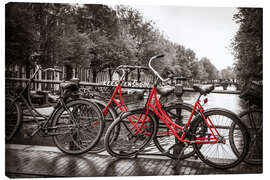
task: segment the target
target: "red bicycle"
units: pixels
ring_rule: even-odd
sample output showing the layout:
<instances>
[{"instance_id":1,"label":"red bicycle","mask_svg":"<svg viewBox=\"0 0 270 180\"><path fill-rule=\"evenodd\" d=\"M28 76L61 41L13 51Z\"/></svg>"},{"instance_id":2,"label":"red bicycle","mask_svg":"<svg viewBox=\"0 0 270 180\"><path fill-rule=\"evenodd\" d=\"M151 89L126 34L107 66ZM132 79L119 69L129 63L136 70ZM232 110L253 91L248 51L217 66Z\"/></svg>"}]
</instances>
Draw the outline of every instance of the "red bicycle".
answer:
<instances>
[{"instance_id":1,"label":"red bicycle","mask_svg":"<svg viewBox=\"0 0 270 180\"><path fill-rule=\"evenodd\" d=\"M104 143L104 137L107 130L110 125L118 116L121 112L125 112L129 111L127 103L126 105L122 94L122 83L124 82L124 78L128 75L134 71L138 69L142 70L149 71L149 68L144 66L136 66L122 65L117 67L115 71L121 76L115 89L112 89L112 87L108 87L105 91L109 94L112 94L107 104L104 100L107 97L96 95L91 94L93 101L99 105L103 112L105 120L105 124L102 135L98 143L90 152L93 153L97 153L101 152L105 150ZM172 158L177 158L177 155L167 150L171 145L167 142L172 142L173 135L170 130L165 124L161 124L155 138L155 144L158 149L163 152L163 154L168 156ZM186 122L186 119L179 117L183 114L188 114L189 110L181 109L181 115L179 113L179 109L174 109L176 107L168 106L165 111L170 114L171 118L174 118L176 122ZM194 149L190 146L185 149L181 158L187 158L195 154ZM120 130L120 126L116 126L113 131L111 136L115 136L110 140L112 141L118 137ZM173 87L163 89L160 88L161 93L168 90L172 92ZM162 96L166 96L170 94L166 92ZM174 78L180 80L186 80L181 78ZM199 112L193 112L197 114ZM133 106L135 105L133 101ZM129 120L132 122L132 119Z\"/></svg>"},{"instance_id":2,"label":"red bicycle","mask_svg":"<svg viewBox=\"0 0 270 180\"><path fill-rule=\"evenodd\" d=\"M144 108L139 108L123 113L111 124L106 133L105 138L105 147L110 155L120 158L126 158L136 156L145 149L152 139L161 152L166 154L170 154L175 157L176 155L181 160L184 150L191 145L192 145L198 156L202 161L211 166L216 168L225 169L234 167L240 163L246 156L248 149L248 143L249 137L245 127L236 114L225 109L213 108L208 110L204 110L203 106L200 102L200 98L210 93L215 88L212 86L204 89L197 86L193 87L195 91L199 92L199 96L196 101L193 107L189 104L178 102L165 107L160 104L160 98L157 97L157 91L162 95L167 95L173 92L173 88L167 89L163 89L157 86L159 81L166 82L171 78L164 79L152 68L151 63L152 60L163 57L163 55L152 57L149 62L149 67L156 76L154 85ZM157 133L159 125L158 118L168 127L169 131L163 133L166 135L174 135L174 141L169 143L174 143L171 147L164 149L159 141ZM185 125L179 125L169 112L175 112L183 110L189 112L188 119ZM115 138L113 134L116 127L120 127L119 135ZM233 143L237 149L238 154L231 148L232 140L236 140ZM236 124L233 134L230 130L232 124ZM178 146L184 142L185 148L180 149ZM188 115L180 115L181 118ZM204 104L208 101L206 97Z\"/></svg>"},{"instance_id":3,"label":"red bicycle","mask_svg":"<svg viewBox=\"0 0 270 180\"><path fill-rule=\"evenodd\" d=\"M97 153L101 152L105 150L104 143L104 139L105 133L110 124L116 119L121 112L125 112L128 111L128 106L124 101L122 89L122 84L124 81L125 77L129 75L132 71L139 69L148 71L149 69L148 67L142 66L137 66L121 65L116 68L115 71L120 76L119 81L112 82L113 85L117 84L117 85L114 90L113 87L114 86L106 87L106 89L102 91L109 95L112 94L110 98L107 98L106 96L91 92L90 93L90 97L92 101L99 105L103 112L105 121L105 124L102 135L97 145L92 149L91 149L90 153ZM119 133L119 127L114 129L114 136L117 137ZM107 99L108 101L106 102L103 100Z\"/></svg>"}]
</instances>

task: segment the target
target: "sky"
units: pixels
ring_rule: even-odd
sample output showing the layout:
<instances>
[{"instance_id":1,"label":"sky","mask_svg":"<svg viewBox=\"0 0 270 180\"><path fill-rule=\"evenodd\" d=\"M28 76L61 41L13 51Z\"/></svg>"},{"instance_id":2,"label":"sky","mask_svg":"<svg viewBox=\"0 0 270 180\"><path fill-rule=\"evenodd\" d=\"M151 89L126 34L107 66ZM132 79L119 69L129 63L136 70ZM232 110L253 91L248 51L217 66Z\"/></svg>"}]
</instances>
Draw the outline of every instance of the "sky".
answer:
<instances>
[{"instance_id":1,"label":"sky","mask_svg":"<svg viewBox=\"0 0 270 180\"><path fill-rule=\"evenodd\" d=\"M192 7L170 6L146 6L132 5L132 7L142 13L145 19L154 21L156 26L170 41L175 42L193 50L196 54L198 59L205 57L209 58L219 71L220 70L233 65L234 59L230 45L232 39L237 31L239 26L232 20L233 16L237 11L237 8L223 7Z\"/></svg>"}]
</instances>

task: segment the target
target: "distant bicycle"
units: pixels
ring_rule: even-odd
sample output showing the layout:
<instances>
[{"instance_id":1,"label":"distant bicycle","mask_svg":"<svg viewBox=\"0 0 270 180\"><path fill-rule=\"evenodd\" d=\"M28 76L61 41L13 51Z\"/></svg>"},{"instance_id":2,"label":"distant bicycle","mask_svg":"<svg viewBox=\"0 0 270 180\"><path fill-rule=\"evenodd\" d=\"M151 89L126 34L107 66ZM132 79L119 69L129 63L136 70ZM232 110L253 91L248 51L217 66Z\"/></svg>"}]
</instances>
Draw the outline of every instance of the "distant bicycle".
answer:
<instances>
[{"instance_id":1,"label":"distant bicycle","mask_svg":"<svg viewBox=\"0 0 270 180\"><path fill-rule=\"evenodd\" d=\"M22 123L23 115L23 111L22 104L24 104L31 115L37 126L31 133L30 136L34 136L37 132L41 137L52 136L55 144L60 150L68 154L82 154L92 149L98 142L101 136L104 125L104 116L97 104L90 100L79 98L77 93L79 89L78 83L70 82L62 82L60 85L60 91L61 93L56 105L54 108L52 113L48 116L43 115L36 110L31 100L30 93L30 86L38 72L39 71L47 71L62 72L53 68L42 69L40 65L36 62L34 62L36 69L24 88L14 93L10 93L13 91L6 91L5 125L5 133L6 141L10 141L18 131L19 128Z\"/></svg>"}]
</instances>

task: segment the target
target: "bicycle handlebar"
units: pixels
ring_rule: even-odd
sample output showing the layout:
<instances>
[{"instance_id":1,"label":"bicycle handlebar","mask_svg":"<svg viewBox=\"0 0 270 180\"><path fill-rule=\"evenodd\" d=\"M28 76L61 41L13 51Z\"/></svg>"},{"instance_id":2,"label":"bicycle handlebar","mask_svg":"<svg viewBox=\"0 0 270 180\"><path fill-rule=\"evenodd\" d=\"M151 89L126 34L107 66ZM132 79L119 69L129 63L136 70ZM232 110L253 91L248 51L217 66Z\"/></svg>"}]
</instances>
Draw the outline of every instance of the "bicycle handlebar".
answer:
<instances>
[{"instance_id":1,"label":"bicycle handlebar","mask_svg":"<svg viewBox=\"0 0 270 180\"><path fill-rule=\"evenodd\" d=\"M158 56L153 56L149 61L148 65L149 67L153 72L160 80L164 82L170 80L170 78L164 79L160 76L158 72L151 66L151 62L152 60L164 57L164 55L156 55Z\"/></svg>"},{"instance_id":2,"label":"bicycle handlebar","mask_svg":"<svg viewBox=\"0 0 270 180\"><path fill-rule=\"evenodd\" d=\"M181 76L181 77L170 76L166 79L163 79L155 69L151 66L151 62L152 60L164 57L164 55L159 55L152 57L149 61L148 66L149 64L149 67L160 80L164 82L169 80L172 79L178 80L185 81L188 79L186 78Z\"/></svg>"},{"instance_id":3,"label":"bicycle handlebar","mask_svg":"<svg viewBox=\"0 0 270 180\"><path fill-rule=\"evenodd\" d=\"M54 68L48 68L44 69L40 69L45 72L48 71L53 71L57 72L62 73L62 71Z\"/></svg>"},{"instance_id":4,"label":"bicycle handlebar","mask_svg":"<svg viewBox=\"0 0 270 180\"><path fill-rule=\"evenodd\" d=\"M62 73L62 71L58 69L52 68L50 68L42 69L41 65L40 65L35 62L34 63L37 69L38 70L45 71L43 72L49 71L53 71L57 72Z\"/></svg>"},{"instance_id":5,"label":"bicycle handlebar","mask_svg":"<svg viewBox=\"0 0 270 180\"><path fill-rule=\"evenodd\" d=\"M117 69L140 69L149 70L149 68L145 66L137 66L125 65L121 65L116 68Z\"/></svg>"}]
</instances>

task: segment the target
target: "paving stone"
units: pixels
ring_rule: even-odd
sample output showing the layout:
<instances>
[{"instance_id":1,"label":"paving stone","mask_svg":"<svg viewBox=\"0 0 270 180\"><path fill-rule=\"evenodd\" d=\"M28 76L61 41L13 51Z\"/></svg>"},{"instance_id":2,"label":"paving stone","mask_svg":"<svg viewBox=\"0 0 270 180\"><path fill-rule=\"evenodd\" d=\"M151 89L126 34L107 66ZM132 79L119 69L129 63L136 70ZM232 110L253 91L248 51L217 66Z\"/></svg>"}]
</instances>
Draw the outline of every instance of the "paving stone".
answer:
<instances>
[{"instance_id":1,"label":"paving stone","mask_svg":"<svg viewBox=\"0 0 270 180\"><path fill-rule=\"evenodd\" d=\"M85 154L77 156L68 155L61 152L53 152L41 150L36 150L33 148L19 149L6 148L6 175L13 178L26 177L85 177L108 176L142 176L173 175L184 175L207 174L239 174L262 173L262 166L253 166L242 163L237 167L227 170L218 170L208 166L199 160L183 160L179 162L179 166L173 168L175 161L166 159L150 159L146 158L122 159L116 159L108 155L92 154Z\"/></svg>"}]
</instances>

